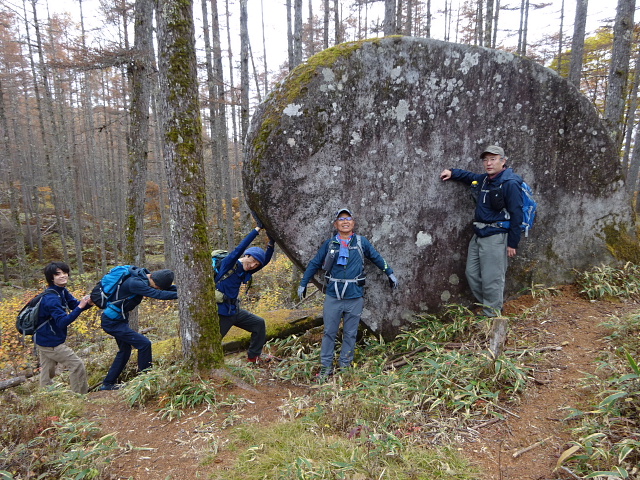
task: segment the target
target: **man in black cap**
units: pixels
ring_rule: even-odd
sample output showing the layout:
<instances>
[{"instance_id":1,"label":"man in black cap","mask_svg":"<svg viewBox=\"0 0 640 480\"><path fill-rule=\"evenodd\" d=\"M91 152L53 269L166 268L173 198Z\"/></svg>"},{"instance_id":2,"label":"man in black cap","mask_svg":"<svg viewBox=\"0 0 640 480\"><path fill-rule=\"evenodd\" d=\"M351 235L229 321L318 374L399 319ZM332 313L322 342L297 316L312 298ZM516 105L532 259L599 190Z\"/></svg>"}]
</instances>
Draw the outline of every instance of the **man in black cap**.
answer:
<instances>
[{"instance_id":1,"label":"man in black cap","mask_svg":"<svg viewBox=\"0 0 640 480\"><path fill-rule=\"evenodd\" d=\"M128 313L139 305L145 296L162 300L173 300L178 298L177 287L173 285L174 277L173 271L166 269L150 272L145 268L130 267L130 276L123 281L114 298L109 300L114 303L119 302L120 314L106 314L106 309L101 316L101 325L104 331L115 338L119 349L113 362L104 380L100 390L113 390L118 389L117 380L124 369L130 357L132 348L136 348L138 352L138 371L140 372L152 366L152 344L148 338L130 328L128 321Z\"/></svg>"},{"instance_id":2,"label":"man in black cap","mask_svg":"<svg viewBox=\"0 0 640 480\"><path fill-rule=\"evenodd\" d=\"M323 311L324 332L321 348L321 370L318 376L320 381L327 379L333 372L335 342L341 320L343 324L342 346L339 358L339 368L343 369L351 366L354 356L356 337L364 303L364 261L366 257L388 276L391 288L397 288L398 282L391 268L366 237L355 234L355 220L349 208L340 208L332 218L337 234L324 242L314 258L309 262L298 289L299 298L304 298L308 283L320 268L326 272L327 285Z\"/></svg>"},{"instance_id":3,"label":"man in black cap","mask_svg":"<svg viewBox=\"0 0 640 480\"><path fill-rule=\"evenodd\" d=\"M523 216L523 202L521 190L522 178L507 167L504 151L500 146L490 145L481 154L486 173L479 174L459 169L444 169L440 175L442 181L452 180L459 181L471 186L476 203L474 222L474 234L469 244L466 268L466 277L473 294L477 300L483 307L483 314L487 316L495 316L500 314L503 306L503 297L508 259L516 255L521 235L521 227Z\"/></svg>"}]
</instances>

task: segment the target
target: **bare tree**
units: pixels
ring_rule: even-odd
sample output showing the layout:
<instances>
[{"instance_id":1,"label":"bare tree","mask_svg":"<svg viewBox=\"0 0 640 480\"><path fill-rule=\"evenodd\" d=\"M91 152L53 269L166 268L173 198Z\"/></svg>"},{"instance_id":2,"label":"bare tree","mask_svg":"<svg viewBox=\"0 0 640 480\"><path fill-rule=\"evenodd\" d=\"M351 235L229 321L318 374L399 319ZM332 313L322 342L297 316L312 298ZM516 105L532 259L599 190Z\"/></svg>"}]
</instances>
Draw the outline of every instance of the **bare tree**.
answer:
<instances>
[{"instance_id":1,"label":"bare tree","mask_svg":"<svg viewBox=\"0 0 640 480\"><path fill-rule=\"evenodd\" d=\"M635 0L619 0L618 3L613 33L614 37L605 107L605 119L608 125L617 148L621 147L623 136L623 121L625 102L625 95L627 83L630 58L631 41L633 36Z\"/></svg>"},{"instance_id":2,"label":"bare tree","mask_svg":"<svg viewBox=\"0 0 640 480\"><path fill-rule=\"evenodd\" d=\"M12 160L13 156L9 142L9 126L5 111L5 102L4 91L1 79L0 80L0 133L3 139L1 152L5 160L4 164L3 173L8 185L8 190L10 207L13 226L15 233L16 248L19 266L19 272L22 284L22 276L26 270L26 253L22 223L20 219L20 215L18 203L18 188L16 184L14 171L15 169Z\"/></svg>"},{"instance_id":3,"label":"bare tree","mask_svg":"<svg viewBox=\"0 0 640 480\"><path fill-rule=\"evenodd\" d=\"M248 131L249 121L249 42L248 25L247 0L240 0L240 25L241 47L241 60L240 64L241 68L241 138L243 142Z\"/></svg>"},{"instance_id":4,"label":"bare tree","mask_svg":"<svg viewBox=\"0 0 640 480\"><path fill-rule=\"evenodd\" d=\"M262 37L263 55L264 77L264 95L266 96L269 91L269 79L267 63L267 52L265 32L264 15L264 9L263 0L261 0L261 7Z\"/></svg>"},{"instance_id":5,"label":"bare tree","mask_svg":"<svg viewBox=\"0 0 640 480\"><path fill-rule=\"evenodd\" d=\"M341 31L340 8L339 0L334 0L334 23L335 45L339 44L342 40Z\"/></svg>"},{"instance_id":6,"label":"bare tree","mask_svg":"<svg viewBox=\"0 0 640 480\"><path fill-rule=\"evenodd\" d=\"M302 17L302 0L294 0L294 19L293 42L293 66L294 68L302 62L302 24L303 26Z\"/></svg>"},{"instance_id":7,"label":"bare tree","mask_svg":"<svg viewBox=\"0 0 640 480\"><path fill-rule=\"evenodd\" d=\"M329 23L330 15L329 0L323 0L324 10L324 18L323 41L323 48L326 49L329 47Z\"/></svg>"},{"instance_id":8,"label":"bare tree","mask_svg":"<svg viewBox=\"0 0 640 480\"><path fill-rule=\"evenodd\" d=\"M569 81L579 88L580 84L583 61L586 23L588 3L588 0L576 0L576 10L570 60L569 75Z\"/></svg>"},{"instance_id":9,"label":"bare tree","mask_svg":"<svg viewBox=\"0 0 640 480\"><path fill-rule=\"evenodd\" d=\"M385 36L395 35L396 31L396 0L385 0L385 13L383 27L383 32Z\"/></svg>"},{"instance_id":10,"label":"bare tree","mask_svg":"<svg viewBox=\"0 0 640 480\"><path fill-rule=\"evenodd\" d=\"M181 260L174 265L177 283L180 287L179 305L180 309L180 330L184 355L194 361L197 371L205 371L223 365L223 358L218 317L214 294L215 288L210 265L210 247L207 229L206 186L204 180L204 163L202 147L202 129L198 97L197 64L193 18L193 5L191 0L158 0L158 33L159 79L163 117L162 133L164 157L168 180L172 223L172 236L176 257Z\"/></svg>"},{"instance_id":11,"label":"bare tree","mask_svg":"<svg viewBox=\"0 0 640 480\"><path fill-rule=\"evenodd\" d=\"M151 94L151 83L153 72L152 44L154 0L136 0L135 7L134 36L134 47L129 70L131 91L129 136L127 141L129 164L128 192L126 202L126 239L124 251L126 263L137 265L144 265L145 259L144 236L144 215L147 173L149 133L149 114Z\"/></svg>"},{"instance_id":12,"label":"bare tree","mask_svg":"<svg viewBox=\"0 0 640 480\"><path fill-rule=\"evenodd\" d=\"M484 46L489 47L493 47L492 40L492 32L494 16L494 0L486 0L486 14L485 18L484 39Z\"/></svg>"},{"instance_id":13,"label":"bare tree","mask_svg":"<svg viewBox=\"0 0 640 480\"><path fill-rule=\"evenodd\" d=\"M288 60L288 65L289 71L293 70L295 65L294 58L294 52L293 29L292 15L291 13L292 7L291 0L286 0L287 29Z\"/></svg>"},{"instance_id":14,"label":"bare tree","mask_svg":"<svg viewBox=\"0 0 640 480\"><path fill-rule=\"evenodd\" d=\"M219 20L217 0L211 0L212 14L213 56L214 74L217 86L216 110L216 131L212 133L216 151L219 159L219 172L223 195L224 213L224 238L226 242L226 248L231 249L234 240L233 236L234 232L232 204L232 196L227 125L226 95L224 81L224 70L223 66ZM229 57L231 60L231 50L229 50Z\"/></svg>"},{"instance_id":15,"label":"bare tree","mask_svg":"<svg viewBox=\"0 0 640 480\"><path fill-rule=\"evenodd\" d=\"M640 156L634 155L630 160L630 156L632 145L632 140L638 104L638 92L640 85L640 49L637 49L635 57L635 66L632 87L629 96L629 107L626 122L626 128L623 155L623 164L627 171L626 186L629 192L634 193L637 183L640 164L634 162L640 162ZM634 152L639 149L634 147ZM636 143L636 147L640 144Z\"/></svg>"}]
</instances>

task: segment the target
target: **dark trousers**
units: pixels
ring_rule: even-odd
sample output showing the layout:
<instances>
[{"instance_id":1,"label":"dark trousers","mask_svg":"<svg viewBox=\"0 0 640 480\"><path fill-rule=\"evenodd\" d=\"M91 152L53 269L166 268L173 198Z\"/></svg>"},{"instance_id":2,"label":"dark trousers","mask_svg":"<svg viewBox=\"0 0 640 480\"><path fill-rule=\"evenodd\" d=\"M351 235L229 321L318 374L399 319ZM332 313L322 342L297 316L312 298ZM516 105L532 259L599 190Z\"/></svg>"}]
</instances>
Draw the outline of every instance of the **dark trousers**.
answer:
<instances>
[{"instance_id":1,"label":"dark trousers","mask_svg":"<svg viewBox=\"0 0 640 480\"><path fill-rule=\"evenodd\" d=\"M123 321L114 321L102 315L102 327L104 331L115 338L119 349L111 366L103 382L106 385L113 385L117 383L118 378L124 369L131 355L132 348L138 349L138 371L140 372L152 366L152 343L147 337L131 329L128 323Z\"/></svg>"},{"instance_id":2,"label":"dark trousers","mask_svg":"<svg viewBox=\"0 0 640 480\"><path fill-rule=\"evenodd\" d=\"M249 358L254 358L260 355L266 340L266 325L264 319L245 310L238 309L238 313L234 315L228 316L219 315L220 323L220 333L222 339L228 332L233 325L251 333L251 338L249 348L247 353Z\"/></svg>"}]
</instances>

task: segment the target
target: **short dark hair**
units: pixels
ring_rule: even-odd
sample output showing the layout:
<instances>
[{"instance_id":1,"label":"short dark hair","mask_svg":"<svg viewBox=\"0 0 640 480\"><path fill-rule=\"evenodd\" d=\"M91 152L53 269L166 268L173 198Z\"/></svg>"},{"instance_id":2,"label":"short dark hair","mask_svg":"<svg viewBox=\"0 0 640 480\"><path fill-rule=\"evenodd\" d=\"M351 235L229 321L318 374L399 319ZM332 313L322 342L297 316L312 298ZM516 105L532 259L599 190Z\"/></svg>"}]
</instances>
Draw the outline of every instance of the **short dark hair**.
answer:
<instances>
[{"instance_id":1,"label":"short dark hair","mask_svg":"<svg viewBox=\"0 0 640 480\"><path fill-rule=\"evenodd\" d=\"M67 274L71 273L70 272L70 267L66 263L62 262L50 262L44 269L44 274L47 282L50 286L54 284L54 276L58 269Z\"/></svg>"}]
</instances>

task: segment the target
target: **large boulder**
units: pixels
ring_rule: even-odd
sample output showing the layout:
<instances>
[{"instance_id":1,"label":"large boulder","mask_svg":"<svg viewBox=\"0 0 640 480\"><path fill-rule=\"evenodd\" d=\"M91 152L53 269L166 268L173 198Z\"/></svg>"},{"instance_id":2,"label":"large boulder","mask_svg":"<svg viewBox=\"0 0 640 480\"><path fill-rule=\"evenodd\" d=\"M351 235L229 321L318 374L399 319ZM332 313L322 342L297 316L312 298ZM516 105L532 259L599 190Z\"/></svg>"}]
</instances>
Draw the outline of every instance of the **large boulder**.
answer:
<instances>
[{"instance_id":1,"label":"large boulder","mask_svg":"<svg viewBox=\"0 0 640 480\"><path fill-rule=\"evenodd\" d=\"M632 212L615 150L594 107L576 88L547 68L507 52L418 38L391 37L343 44L317 54L295 69L256 110L245 145L244 186L249 206L257 212L284 251L302 270L332 231L332 216L340 205L352 208L357 219L357 231L371 240L394 269L401 283L398 291L391 291L384 275L370 264L363 322L389 339L418 312L435 312L447 303L473 304L464 275L466 251L472 232L473 201L466 185L438 180L443 168L459 168L483 172L479 154L487 144L503 145L511 165L532 187L539 202L538 219L528 238L524 238L508 270L507 295L538 284L551 285L573 280L572 270L612 261L612 254L633 230Z\"/></svg>"}]
</instances>

